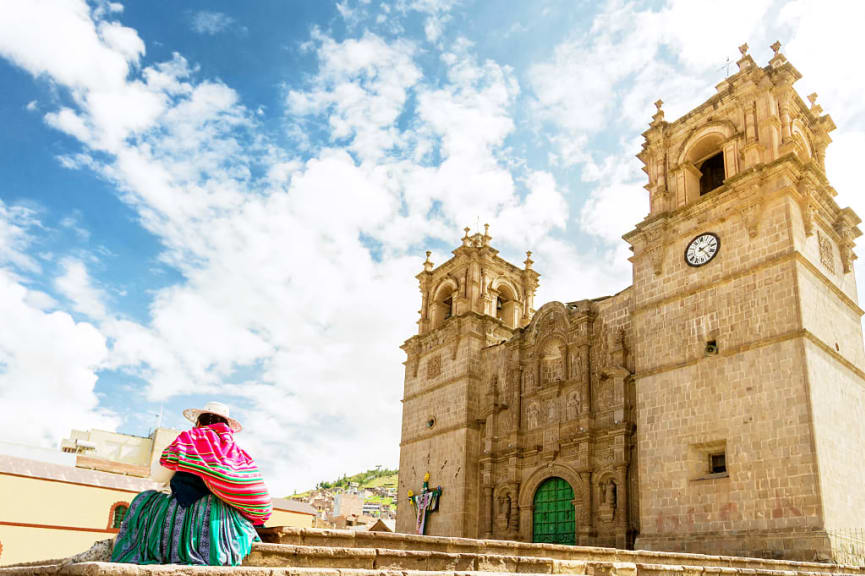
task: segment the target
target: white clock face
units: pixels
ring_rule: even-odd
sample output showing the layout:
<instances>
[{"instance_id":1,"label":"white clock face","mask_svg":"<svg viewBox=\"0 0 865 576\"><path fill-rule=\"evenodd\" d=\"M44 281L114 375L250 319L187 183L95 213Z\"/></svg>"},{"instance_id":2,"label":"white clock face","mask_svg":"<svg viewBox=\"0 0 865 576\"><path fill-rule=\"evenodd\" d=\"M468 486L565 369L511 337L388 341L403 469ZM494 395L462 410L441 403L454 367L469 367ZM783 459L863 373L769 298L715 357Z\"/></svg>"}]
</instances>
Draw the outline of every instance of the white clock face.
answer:
<instances>
[{"instance_id":1,"label":"white clock face","mask_svg":"<svg viewBox=\"0 0 865 576\"><path fill-rule=\"evenodd\" d=\"M685 252L685 261L691 266L697 267L706 264L714 258L718 251L720 246L720 239L713 233L703 233L694 238L688 245Z\"/></svg>"}]
</instances>

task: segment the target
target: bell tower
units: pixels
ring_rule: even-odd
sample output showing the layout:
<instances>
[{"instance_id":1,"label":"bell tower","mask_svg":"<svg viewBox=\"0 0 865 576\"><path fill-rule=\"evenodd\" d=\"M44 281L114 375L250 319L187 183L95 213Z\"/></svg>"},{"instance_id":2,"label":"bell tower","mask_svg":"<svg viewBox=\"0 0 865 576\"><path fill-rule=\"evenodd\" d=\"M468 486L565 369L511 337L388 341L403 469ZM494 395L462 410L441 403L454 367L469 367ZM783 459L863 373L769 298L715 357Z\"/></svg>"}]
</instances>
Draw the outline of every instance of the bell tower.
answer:
<instances>
[{"instance_id":1,"label":"bell tower","mask_svg":"<svg viewBox=\"0 0 865 576\"><path fill-rule=\"evenodd\" d=\"M824 170L825 151L835 124L810 95L806 104L792 87L801 76L775 45L768 66L758 67L743 44L737 72L717 85L716 95L674 122L666 122L660 100L639 156L649 180L650 214L624 237L633 247L633 306L640 526L636 548L844 562L841 543L853 536L865 507L865 460L860 456L865 434L865 357L853 262L859 219L849 208L840 208Z\"/></svg>"},{"instance_id":2,"label":"bell tower","mask_svg":"<svg viewBox=\"0 0 865 576\"><path fill-rule=\"evenodd\" d=\"M478 537L478 463L480 458L482 418L479 413L481 400L481 349L506 340L531 321L539 274L533 270L530 251L522 269L502 259L491 245L489 227L485 224L483 233L470 234L469 227L450 260L437 267L427 258L418 277L421 295L421 305L418 334L408 339L401 347L406 353L399 488L399 497L404 503L408 490L419 491L426 473L430 473L430 485L443 487L440 509L427 517L426 533L432 535ZM402 505L398 507L397 532L414 532L415 520L410 506Z\"/></svg>"}]
</instances>

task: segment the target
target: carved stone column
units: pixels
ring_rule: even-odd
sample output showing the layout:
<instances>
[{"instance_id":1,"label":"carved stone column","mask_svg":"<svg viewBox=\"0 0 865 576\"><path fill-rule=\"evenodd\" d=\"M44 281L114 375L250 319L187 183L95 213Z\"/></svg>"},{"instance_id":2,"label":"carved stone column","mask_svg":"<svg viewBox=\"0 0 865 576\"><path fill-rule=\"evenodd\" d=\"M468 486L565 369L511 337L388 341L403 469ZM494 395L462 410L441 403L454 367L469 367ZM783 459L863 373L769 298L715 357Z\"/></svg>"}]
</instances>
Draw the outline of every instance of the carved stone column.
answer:
<instances>
[{"instance_id":1,"label":"carved stone column","mask_svg":"<svg viewBox=\"0 0 865 576\"><path fill-rule=\"evenodd\" d=\"M519 535L520 522L520 518L518 502L519 488L519 484L514 484L512 489L511 508L509 517L508 534L514 536Z\"/></svg>"},{"instance_id":2,"label":"carved stone column","mask_svg":"<svg viewBox=\"0 0 865 576\"><path fill-rule=\"evenodd\" d=\"M620 465L616 467L617 498L616 507L616 547L622 549L627 548L627 535L629 523L628 504L627 465Z\"/></svg>"},{"instance_id":3,"label":"carved stone column","mask_svg":"<svg viewBox=\"0 0 865 576\"><path fill-rule=\"evenodd\" d=\"M592 474L588 472L580 474L582 505L580 515L577 520L578 528L578 545L591 545L593 542L593 518L594 514L592 500Z\"/></svg>"},{"instance_id":4,"label":"carved stone column","mask_svg":"<svg viewBox=\"0 0 865 576\"><path fill-rule=\"evenodd\" d=\"M533 504L526 504L528 505L519 506L520 516L520 528L519 532L521 540L525 542L532 542L533 538L532 532L533 526Z\"/></svg>"},{"instance_id":5,"label":"carved stone column","mask_svg":"<svg viewBox=\"0 0 865 576\"><path fill-rule=\"evenodd\" d=\"M493 486L483 486L484 526L483 538L491 538L493 533L494 510L493 505Z\"/></svg>"}]
</instances>

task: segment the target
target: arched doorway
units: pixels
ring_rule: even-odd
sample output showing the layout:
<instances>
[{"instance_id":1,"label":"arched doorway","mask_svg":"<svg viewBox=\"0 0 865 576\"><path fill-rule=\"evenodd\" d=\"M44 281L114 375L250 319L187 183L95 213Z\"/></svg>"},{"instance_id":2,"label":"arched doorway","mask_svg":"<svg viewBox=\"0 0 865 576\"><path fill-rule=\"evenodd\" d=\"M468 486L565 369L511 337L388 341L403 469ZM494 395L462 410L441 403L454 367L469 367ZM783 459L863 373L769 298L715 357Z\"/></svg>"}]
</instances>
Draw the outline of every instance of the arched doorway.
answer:
<instances>
[{"instance_id":1,"label":"arched doorway","mask_svg":"<svg viewBox=\"0 0 865 576\"><path fill-rule=\"evenodd\" d=\"M533 542L576 545L575 526L574 494L572 488L567 481L559 477L552 477L547 479L540 485L535 493L533 509Z\"/></svg>"}]
</instances>

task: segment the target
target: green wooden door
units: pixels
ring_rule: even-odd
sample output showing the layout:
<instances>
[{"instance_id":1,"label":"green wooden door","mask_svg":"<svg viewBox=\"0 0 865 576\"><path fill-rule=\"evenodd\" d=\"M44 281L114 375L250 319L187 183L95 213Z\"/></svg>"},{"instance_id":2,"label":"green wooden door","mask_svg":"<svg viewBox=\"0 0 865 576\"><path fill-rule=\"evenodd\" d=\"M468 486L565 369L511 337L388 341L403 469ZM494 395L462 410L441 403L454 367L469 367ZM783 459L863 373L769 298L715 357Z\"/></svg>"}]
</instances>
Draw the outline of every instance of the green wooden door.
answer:
<instances>
[{"instance_id":1,"label":"green wooden door","mask_svg":"<svg viewBox=\"0 0 865 576\"><path fill-rule=\"evenodd\" d=\"M574 498L572 487L563 479L558 477L553 477L544 481L537 490L534 497L533 520L533 541L537 542L575 545L575 514L573 502Z\"/></svg>"}]
</instances>

